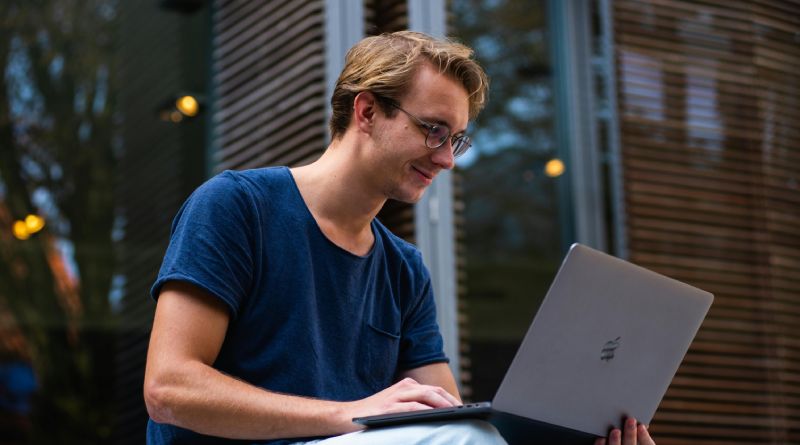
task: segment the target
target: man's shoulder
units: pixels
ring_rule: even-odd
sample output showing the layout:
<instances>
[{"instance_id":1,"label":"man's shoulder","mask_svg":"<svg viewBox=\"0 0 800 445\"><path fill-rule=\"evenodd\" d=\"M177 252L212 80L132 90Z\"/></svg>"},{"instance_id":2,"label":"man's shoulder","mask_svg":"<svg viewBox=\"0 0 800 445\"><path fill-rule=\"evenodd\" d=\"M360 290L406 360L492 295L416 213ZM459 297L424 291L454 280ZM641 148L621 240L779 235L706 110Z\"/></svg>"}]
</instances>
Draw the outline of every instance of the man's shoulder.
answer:
<instances>
[{"instance_id":1,"label":"man's shoulder","mask_svg":"<svg viewBox=\"0 0 800 445\"><path fill-rule=\"evenodd\" d=\"M425 268L422 258L422 255L418 247L393 233L376 218L374 225L379 232L384 246L384 251L390 256L395 255L409 267L414 270L420 270Z\"/></svg>"},{"instance_id":2,"label":"man's shoulder","mask_svg":"<svg viewBox=\"0 0 800 445\"><path fill-rule=\"evenodd\" d=\"M215 175L207 180L192 192L191 196L185 201L175 219L176 224L185 213L208 215L215 215L214 218L243 218L238 221L246 221L255 222L257 214L273 214L272 209L277 208L285 208L289 203L294 202L292 198L291 175L286 167L270 167L266 168L247 170L226 170Z\"/></svg>"},{"instance_id":3,"label":"man's shoulder","mask_svg":"<svg viewBox=\"0 0 800 445\"><path fill-rule=\"evenodd\" d=\"M275 167L267 167L243 170L225 170L214 177L209 181L219 180L224 181L228 180L240 183L249 183L261 185L267 184L278 183L284 184L289 181L291 181L291 177L288 168L284 166L279 166Z\"/></svg>"},{"instance_id":4,"label":"man's shoulder","mask_svg":"<svg viewBox=\"0 0 800 445\"><path fill-rule=\"evenodd\" d=\"M292 181L291 176L287 167L266 167L257 169L239 170L225 170L210 178L196 190L194 194L211 195L218 198L232 198L238 196L242 198L248 196L257 200L270 197L277 192L287 192Z\"/></svg>"}]
</instances>

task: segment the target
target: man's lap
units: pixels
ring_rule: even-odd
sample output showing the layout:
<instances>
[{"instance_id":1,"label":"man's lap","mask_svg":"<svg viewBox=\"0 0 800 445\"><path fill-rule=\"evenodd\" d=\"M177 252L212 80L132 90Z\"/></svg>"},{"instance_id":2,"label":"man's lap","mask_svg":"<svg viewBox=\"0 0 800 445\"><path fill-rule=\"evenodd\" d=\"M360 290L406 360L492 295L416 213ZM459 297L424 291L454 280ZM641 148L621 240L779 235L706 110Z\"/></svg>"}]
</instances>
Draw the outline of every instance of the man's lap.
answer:
<instances>
[{"instance_id":1,"label":"man's lap","mask_svg":"<svg viewBox=\"0 0 800 445\"><path fill-rule=\"evenodd\" d=\"M499 445L506 445L505 441L490 423L479 420L462 420L449 422L433 422L405 425L386 428L370 429L326 439L301 443L305 445L444 445L470 445L474 444Z\"/></svg>"}]
</instances>

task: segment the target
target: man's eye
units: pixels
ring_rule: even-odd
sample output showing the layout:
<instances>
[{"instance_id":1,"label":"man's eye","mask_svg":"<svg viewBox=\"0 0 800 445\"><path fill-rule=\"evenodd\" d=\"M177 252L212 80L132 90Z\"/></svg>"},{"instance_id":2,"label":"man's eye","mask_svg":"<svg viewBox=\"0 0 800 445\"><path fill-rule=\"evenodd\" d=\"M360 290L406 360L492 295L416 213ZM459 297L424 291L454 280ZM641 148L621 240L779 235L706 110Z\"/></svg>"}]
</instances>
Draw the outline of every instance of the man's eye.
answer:
<instances>
[{"instance_id":1,"label":"man's eye","mask_svg":"<svg viewBox=\"0 0 800 445\"><path fill-rule=\"evenodd\" d=\"M449 133L448 129L445 127L437 125L433 125L430 129L430 135L435 138L441 141L442 140L446 139Z\"/></svg>"}]
</instances>

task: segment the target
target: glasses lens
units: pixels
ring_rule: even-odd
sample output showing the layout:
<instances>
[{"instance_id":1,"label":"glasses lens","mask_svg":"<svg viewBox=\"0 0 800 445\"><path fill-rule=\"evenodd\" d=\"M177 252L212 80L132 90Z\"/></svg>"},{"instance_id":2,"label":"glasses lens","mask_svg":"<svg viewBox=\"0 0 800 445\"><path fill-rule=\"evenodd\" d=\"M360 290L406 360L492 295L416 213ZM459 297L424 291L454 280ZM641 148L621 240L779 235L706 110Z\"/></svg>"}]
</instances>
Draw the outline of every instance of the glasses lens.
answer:
<instances>
[{"instance_id":1,"label":"glasses lens","mask_svg":"<svg viewBox=\"0 0 800 445\"><path fill-rule=\"evenodd\" d=\"M453 141L453 153L454 157L458 157L464 154L468 150L471 145L471 141L469 137L464 134Z\"/></svg>"},{"instance_id":2,"label":"glasses lens","mask_svg":"<svg viewBox=\"0 0 800 445\"><path fill-rule=\"evenodd\" d=\"M430 148L437 148L443 145L446 141L449 136L449 130L447 127L439 125L433 125L428 128L428 133L426 143Z\"/></svg>"}]
</instances>

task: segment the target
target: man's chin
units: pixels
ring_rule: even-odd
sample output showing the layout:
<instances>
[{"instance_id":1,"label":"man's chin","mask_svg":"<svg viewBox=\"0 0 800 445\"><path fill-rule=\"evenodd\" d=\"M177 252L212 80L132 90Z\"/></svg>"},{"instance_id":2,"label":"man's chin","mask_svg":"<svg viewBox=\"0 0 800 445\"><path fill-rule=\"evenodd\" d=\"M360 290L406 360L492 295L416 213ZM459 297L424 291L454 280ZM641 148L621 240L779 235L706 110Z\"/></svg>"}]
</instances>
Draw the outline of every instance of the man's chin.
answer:
<instances>
[{"instance_id":1,"label":"man's chin","mask_svg":"<svg viewBox=\"0 0 800 445\"><path fill-rule=\"evenodd\" d=\"M408 193L397 193L393 196L390 197L390 199L408 204L415 204L420 201L423 196L425 191L427 188L422 189L416 192Z\"/></svg>"}]
</instances>

